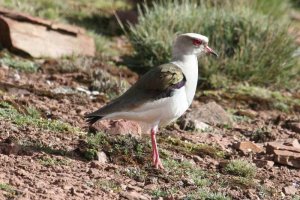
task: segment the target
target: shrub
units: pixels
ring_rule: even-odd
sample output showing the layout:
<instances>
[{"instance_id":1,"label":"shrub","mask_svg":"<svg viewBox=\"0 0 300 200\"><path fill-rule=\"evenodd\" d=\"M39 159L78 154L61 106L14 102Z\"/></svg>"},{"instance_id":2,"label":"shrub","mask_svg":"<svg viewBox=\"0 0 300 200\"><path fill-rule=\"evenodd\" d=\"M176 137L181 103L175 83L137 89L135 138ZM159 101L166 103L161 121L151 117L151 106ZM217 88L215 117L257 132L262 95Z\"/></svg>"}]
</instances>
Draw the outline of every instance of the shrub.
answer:
<instances>
[{"instance_id":1,"label":"shrub","mask_svg":"<svg viewBox=\"0 0 300 200\"><path fill-rule=\"evenodd\" d=\"M256 172L256 167L254 166L250 163L244 160L232 160L225 166L224 171L229 174L246 178L252 178L255 176Z\"/></svg>"},{"instance_id":2,"label":"shrub","mask_svg":"<svg viewBox=\"0 0 300 200\"><path fill-rule=\"evenodd\" d=\"M136 52L135 56L135 60L139 66L150 67L170 61L171 55L171 46L175 35L180 33L191 32L202 33L210 38L210 46L214 48L220 55L219 59L215 60L211 58L201 58L200 65L201 84L205 86L219 87L232 82L247 82L260 85L268 86L272 84L279 85L287 85L299 71L295 58L291 57L297 46L293 45L293 40L287 33L288 26L285 22L276 20L257 11L241 5L226 4L222 6L214 6L201 5L188 1L178 2L163 1L160 3L154 3L151 8L145 5L140 11L139 23L134 26L130 24L127 34Z\"/></svg>"}]
</instances>

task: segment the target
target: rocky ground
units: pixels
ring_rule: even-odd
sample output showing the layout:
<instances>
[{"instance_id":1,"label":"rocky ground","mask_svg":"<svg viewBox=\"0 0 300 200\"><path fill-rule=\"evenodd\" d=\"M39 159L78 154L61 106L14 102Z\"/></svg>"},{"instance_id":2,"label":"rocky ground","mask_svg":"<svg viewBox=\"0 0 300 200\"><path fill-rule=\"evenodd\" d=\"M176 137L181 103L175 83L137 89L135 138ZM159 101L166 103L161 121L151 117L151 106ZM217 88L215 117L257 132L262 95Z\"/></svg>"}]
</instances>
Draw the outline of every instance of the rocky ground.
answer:
<instances>
[{"instance_id":1,"label":"rocky ground","mask_svg":"<svg viewBox=\"0 0 300 200\"><path fill-rule=\"evenodd\" d=\"M99 122L93 127L88 127L83 118L84 114L101 106L124 90L138 78L136 74L124 68L118 69L112 66L90 59L75 60L71 68L64 61L42 60L37 73L21 73L2 64L0 70L0 199L296 199L300 199L300 144L299 93L287 93L282 95L288 100L277 101L249 93L236 92L236 90L199 92L189 112L175 123L161 129L158 137L160 150L165 170L156 170L152 168L150 159L151 149L149 134L142 134L139 126L133 122L119 121Z\"/></svg>"}]
</instances>

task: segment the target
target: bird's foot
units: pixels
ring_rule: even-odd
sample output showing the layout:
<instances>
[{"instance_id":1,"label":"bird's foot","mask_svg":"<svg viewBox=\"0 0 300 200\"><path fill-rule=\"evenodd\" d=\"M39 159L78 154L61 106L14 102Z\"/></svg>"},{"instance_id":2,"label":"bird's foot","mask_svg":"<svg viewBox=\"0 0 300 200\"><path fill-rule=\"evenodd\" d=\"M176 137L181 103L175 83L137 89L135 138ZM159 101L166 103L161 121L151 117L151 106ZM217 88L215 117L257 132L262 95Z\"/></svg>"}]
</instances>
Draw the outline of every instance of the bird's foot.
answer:
<instances>
[{"instance_id":1,"label":"bird's foot","mask_svg":"<svg viewBox=\"0 0 300 200\"><path fill-rule=\"evenodd\" d=\"M155 168L158 169L164 169L164 168L161 161L159 160L161 159L156 159L154 165Z\"/></svg>"}]
</instances>

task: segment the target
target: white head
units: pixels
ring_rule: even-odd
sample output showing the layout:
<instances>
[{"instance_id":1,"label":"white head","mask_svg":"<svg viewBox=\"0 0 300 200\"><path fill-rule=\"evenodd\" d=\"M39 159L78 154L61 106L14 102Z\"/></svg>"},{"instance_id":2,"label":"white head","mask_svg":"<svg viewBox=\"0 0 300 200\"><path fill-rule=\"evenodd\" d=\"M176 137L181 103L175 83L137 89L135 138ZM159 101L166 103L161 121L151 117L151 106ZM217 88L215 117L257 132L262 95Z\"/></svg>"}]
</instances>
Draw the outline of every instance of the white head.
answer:
<instances>
[{"instance_id":1,"label":"white head","mask_svg":"<svg viewBox=\"0 0 300 200\"><path fill-rule=\"evenodd\" d=\"M173 49L172 50L173 56L186 55L193 55L200 56L206 54L212 54L216 56L217 58L217 53L208 46L208 41L209 41L207 37L199 34L193 33L186 33L178 36L175 41L173 45Z\"/></svg>"}]
</instances>

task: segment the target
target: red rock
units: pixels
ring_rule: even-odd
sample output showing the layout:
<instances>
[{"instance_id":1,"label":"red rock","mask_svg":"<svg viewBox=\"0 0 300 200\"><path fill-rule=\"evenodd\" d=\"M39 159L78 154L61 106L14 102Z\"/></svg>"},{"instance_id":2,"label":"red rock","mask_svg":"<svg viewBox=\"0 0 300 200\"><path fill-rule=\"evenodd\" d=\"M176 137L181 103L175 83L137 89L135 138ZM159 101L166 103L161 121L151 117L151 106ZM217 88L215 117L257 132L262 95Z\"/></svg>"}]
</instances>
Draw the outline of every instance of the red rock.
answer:
<instances>
[{"instance_id":1,"label":"red rock","mask_svg":"<svg viewBox=\"0 0 300 200\"><path fill-rule=\"evenodd\" d=\"M287 195L295 195L297 193L297 189L293 186L287 186L283 188L283 192Z\"/></svg>"},{"instance_id":2,"label":"red rock","mask_svg":"<svg viewBox=\"0 0 300 200\"><path fill-rule=\"evenodd\" d=\"M250 141L244 141L240 142L233 146L237 149L241 151L245 154L250 153L248 152L259 153L264 151L264 149L263 148L254 143Z\"/></svg>"},{"instance_id":3,"label":"red rock","mask_svg":"<svg viewBox=\"0 0 300 200\"><path fill-rule=\"evenodd\" d=\"M296 168L300 168L300 153L284 150L274 150L274 156L275 154L274 161L281 164L282 164L291 166Z\"/></svg>"},{"instance_id":4,"label":"red rock","mask_svg":"<svg viewBox=\"0 0 300 200\"><path fill-rule=\"evenodd\" d=\"M136 136L140 136L142 132L141 126L136 122L132 121L122 120L111 120L109 121L100 121L99 123L95 124L95 128L98 130L101 130L108 133L108 134L119 135L125 135L130 134Z\"/></svg>"},{"instance_id":5,"label":"red rock","mask_svg":"<svg viewBox=\"0 0 300 200\"><path fill-rule=\"evenodd\" d=\"M284 150L294 152L300 153L300 148L299 148L292 146L282 145L285 143L283 142L268 142L266 148L266 152L269 154L274 154L274 151L277 150Z\"/></svg>"},{"instance_id":6,"label":"red rock","mask_svg":"<svg viewBox=\"0 0 300 200\"><path fill-rule=\"evenodd\" d=\"M53 57L55 58L68 55L78 55L95 56L95 44L92 38L85 33L84 29L69 25L61 24L35 17L33 17L23 13L16 12L2 8L0 8L0 28L1 32L0 39L3 46L13 51L21 52L29 55L33 57Z\"/></svg>"}]
</instances>

